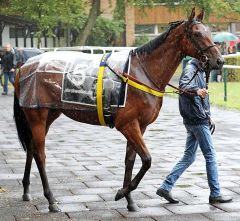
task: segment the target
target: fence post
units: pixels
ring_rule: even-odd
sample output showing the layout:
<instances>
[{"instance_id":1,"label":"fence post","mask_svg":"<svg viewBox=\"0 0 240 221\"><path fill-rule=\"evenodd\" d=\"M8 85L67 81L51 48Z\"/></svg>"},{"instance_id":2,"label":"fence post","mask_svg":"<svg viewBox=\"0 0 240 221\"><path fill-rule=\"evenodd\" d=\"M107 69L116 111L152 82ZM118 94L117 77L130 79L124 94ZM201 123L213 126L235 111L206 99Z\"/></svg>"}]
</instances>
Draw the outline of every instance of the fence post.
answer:
<instances>
[{"instance_id":1,"label":"fence post","mask_svg":"<svg viewBox=\"0 0 240 221\"><path fill-rule=\"evenodd\" d=\"M227 99L227 77L228 71L227 73L227 68L224 68L224 100L226 103Z\"/></svg>"}]
</instances>

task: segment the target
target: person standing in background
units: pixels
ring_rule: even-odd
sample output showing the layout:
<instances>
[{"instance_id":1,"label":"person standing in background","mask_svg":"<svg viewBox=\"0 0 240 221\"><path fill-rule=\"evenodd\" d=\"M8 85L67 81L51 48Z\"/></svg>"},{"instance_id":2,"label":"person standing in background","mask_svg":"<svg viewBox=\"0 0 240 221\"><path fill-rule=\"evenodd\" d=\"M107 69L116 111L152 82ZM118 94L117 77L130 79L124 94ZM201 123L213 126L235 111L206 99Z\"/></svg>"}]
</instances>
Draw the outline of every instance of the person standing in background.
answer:
<instances>
[{"instance_id":1,"label":"person standing in background","mask_svg":"<svg viewBox=\"0 0 240 221\"><path fill-rule=\"evenodd\" d=\"M10 44L7 44L4 48L4 53L1 60L2 67L4 78L3 88L3 92L2 95L7 95L8 93L8 81L10 81L12 85L14 84L15 72L15 61L14 54L13 52Z\"/></svg>"}]
</instances>

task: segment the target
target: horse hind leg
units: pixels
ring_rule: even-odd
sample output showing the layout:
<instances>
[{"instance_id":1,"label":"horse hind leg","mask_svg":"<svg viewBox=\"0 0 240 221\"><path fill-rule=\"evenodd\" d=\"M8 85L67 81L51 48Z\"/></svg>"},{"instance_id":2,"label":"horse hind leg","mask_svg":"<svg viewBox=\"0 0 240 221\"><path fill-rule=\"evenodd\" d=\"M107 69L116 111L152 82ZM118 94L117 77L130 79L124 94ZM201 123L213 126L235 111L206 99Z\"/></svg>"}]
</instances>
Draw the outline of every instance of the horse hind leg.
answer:
<instances>
[{"instance_id":1,"label":"horse hind leg","mask_svg":"<svg viewBox=\"0 0 240 221\"><path fill-rule=\"evenodd\" d=\"M56 204L55 200L49 185L47 176L45 168L45 161L46 157L45 152L45 140L46 132L47 132L50 125L47 121L48 121L48 118L49 110L45 109L37 109L39 110L31 109L25 109L25 113L26 115L31 128L32 135L33 151L33 156L36 162L40 175L43 187L44 195L47 199L49 203L49 208L50 212L56 212L60 211L60 210Z\"/></svg>"},{"instance_id":2,"label":"horse hind leg","mask_svg":"<svg viewBox=\"0 0 240 221\"><path fill-rule=\"evenodd\" d=\"M26 161L24 174L22 182L23 186L23 193L22 197L23 201L31 201L32 199L29 188L30 186L30 175L32 163L33 155L33 150L32 141L31 141L28 146L26 151L27 151L26 157ZM48 131L50 126L55 119L59 117L61 113L57 111L54 111L50 110L49 112L52 114L48 114L48 116L46 128L46 133L45 133L46 135ZM29 128L25 128L26 131ZM32 140L32 138L30 139Z\"/></svg>"},{"instance_id":3,"label":"horse hind leg","mask_svg":"<svg viewBox=\"0 0 240 221\"><path fill-rule=\"evenodd\" d=\"M48 112L48 116L46 125L45 138L47 134L51 125L61 114L61 112L57 110L53 109L49 109ZM57 203L58 203L56 199L53 197L54 202ZM58 210L60 211L59 208Z\"/></svg>"},{"instance_id":4,"label":"horse hind leg","mask_svg":"<svg viewBox=\"0 0 240 221\"><path fill-rule=\"evenodd\" d=\"M22 182L24 191L23 190L23 194L22 199L25 201L30 201L31 197L29 189L30 183L30 174L33 156L32 151L32 133L25 115L21 107L20 107L18 98L15 92L14 97L14 118L18 134L19 140L22 145L23 149L27 152L26 157L26 161L24 175Z\"/></svg>"},{"instance_id":5,"label":"horse hind leg","mask_svg":"<svg viewBox=\"0 0 240 221\"><path fill-rule=\"evenodd\" d=\"M31 149L27 150L27 152L26 161L24 175L22 182L24 191L23 190L23 195L22 197L23 201L30 201L32 199L29 188L30 184L30 174L32 162L33 156L32 150Z\"/></svg>"}]
</instances>

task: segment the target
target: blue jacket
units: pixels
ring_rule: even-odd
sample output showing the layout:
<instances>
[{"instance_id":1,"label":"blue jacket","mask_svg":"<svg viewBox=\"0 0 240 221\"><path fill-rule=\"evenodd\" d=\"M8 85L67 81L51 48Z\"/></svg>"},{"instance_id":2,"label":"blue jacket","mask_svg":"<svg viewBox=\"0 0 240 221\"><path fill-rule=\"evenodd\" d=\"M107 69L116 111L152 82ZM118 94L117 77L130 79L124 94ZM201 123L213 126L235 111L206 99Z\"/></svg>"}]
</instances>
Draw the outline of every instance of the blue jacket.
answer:
<instances>
[{"instance_id":1,"label":"blue jacket","mask_svg":"<svg viewBox=\"0 0 240 221\"><path fill-rule=\"evenodd\" d=\"M210 110L209 97L202 98L198 95L194 96L192 95L182 94L180 95L179 96L179 107L180 113L183 118L184 125L185 124L190 124L194 125L199 124L208 124L210 115L211 115ZM184 69L179 81L179 87L184 90L192 92L196 92L199 89L206 88L205 73L203 70L199 70L197 75L195 77L191 82L189 85L188 83L192 78L196 71L198 66L198 60L194 59L192 59L187 65Z\"/></svg>"}]
</instances>

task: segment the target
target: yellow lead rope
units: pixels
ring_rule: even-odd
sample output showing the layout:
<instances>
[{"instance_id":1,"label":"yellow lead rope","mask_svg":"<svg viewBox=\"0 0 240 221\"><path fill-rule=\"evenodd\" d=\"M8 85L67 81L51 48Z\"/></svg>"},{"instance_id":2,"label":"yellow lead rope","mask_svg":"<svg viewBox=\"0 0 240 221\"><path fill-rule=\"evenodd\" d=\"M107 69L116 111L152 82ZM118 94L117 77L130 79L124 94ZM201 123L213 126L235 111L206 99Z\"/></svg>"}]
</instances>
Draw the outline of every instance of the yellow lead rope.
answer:
<instances>
[{"instance_id":1,"label":"yellow lead rope","mask_svg":"<svg viewBox=\"0 0 240 221\"><path fill-rule=\"evenodd\" d=\"M145 92L158 97L163 97L164 95L164 93L157 91L144 85L138 84L140 83L135 82L132 80L128 78L121 75L120 77L121 77L123 81L133 87Z\"/></svg>"}]
</instances>

